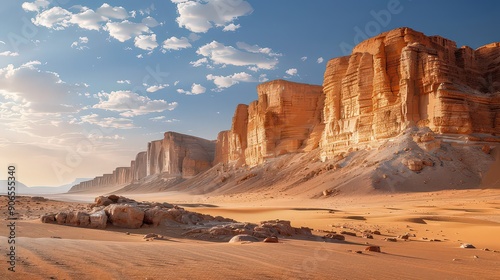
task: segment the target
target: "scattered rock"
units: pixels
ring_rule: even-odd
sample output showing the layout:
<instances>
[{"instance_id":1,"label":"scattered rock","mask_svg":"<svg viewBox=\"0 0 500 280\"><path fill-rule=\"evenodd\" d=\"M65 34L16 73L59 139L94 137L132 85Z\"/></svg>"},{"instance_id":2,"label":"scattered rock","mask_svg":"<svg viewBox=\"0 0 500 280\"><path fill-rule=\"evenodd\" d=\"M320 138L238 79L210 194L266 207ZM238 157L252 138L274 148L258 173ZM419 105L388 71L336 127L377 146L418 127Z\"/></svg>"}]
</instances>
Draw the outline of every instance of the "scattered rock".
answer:
<instances>
[{"instance_id":1,"label":"scattered rock","mask_svg":"<svg viewBox=\"0 0 500 280\"><path fill-rule=\"evenodd\" d=\"M268 243L279 243L278 238L275 236L271 236L273 237L269 237L265 238L263 242Z\"/></svg>"},{"instance_id":2,"label":"scattered rock","mask_svg":"<svg viewBox=\"0 0 500 280\"><path fill-rule=\"evenodd\" d=\"M338 240L343 241L345 240L345 236L344 236L340 234L330 233L329 233L322 237L323 239Z\"/></svg>"},{"instance_id":3,"label":"scattered rock","mask_svg":"<svg viewBox=\"0 0 500 280\"><path fill-rule=\"evenodd\" d=\"M377 252L381 252L381 250L379 246L369 246L365 248L365 251Z\"/></svg>"},{"instance_id":4,"label":"scattered rock","mask_svg":"<svg viewBox=\"0 0 500 280\"><path fill-rule=\"evenodd\" d=\"M107 197L104 196L100 196L95 198L95 206L107 206L117 202L114 202L110 199Z\"/></svg>"},{"instance_id":5,"label":"scattered rock","mask_svg":"<svg viewBox=\"0 0 500 280\"><path fill-rule=\"evenodd\" d=\"M410 236L407 232L406 234L398 236L399 239L408 240Z\"/></svg>"},{"instance_id":6,"label":"scattered rock","mask_svg":"<svg viewBox=\"0 0 500 280\"><path fill-rule=\"evenodd\" d=\"M127 228L139 228L142 226L144 218L144 211L136 207L127 204L123 205L115 204L106 207L105 210L108 215L111 222L114 226L122 227Z\"/></svg>"},{"instance_id":7,"label":"scattered rock","mask_svg":"<svg viewBox=\"0 0 500 280\"><path fill-rule=\"evenodd\" d=\"M56 222L59 224L64 224L66 223L67 213L63 212L60 212L55 215Z\"/></svg>"},{"instance_id":8,"label":"scattered rock","mask_svg":"<svg viewBox=\"0 0 500 280\"><path fill-rule=\"evenodd\" d=\"M55 222L55 214L47 214L49 215L45 215L41 216L41 222L44 223L51 223Z\"/></svg>"},{"instance_id":9,"label":"scattered rock","mask_svg":"<svg viewBox=\"0 0 500 280\"><path fill-rule=\"evenodd\" d=\"M233 237L229 240L229 243L233 243L248 242L259 242L259 239L253 236L246 234L241 234Z\"/></svg>"},{"instance_id":10,"label":"scattered rock","mask_svg":"<svg viewBox=\"0 0 500 280\"><path fill-rule=\"evenodd\" d=\"M372 234L368 233L369 232L365 232L362 234L362 238L370 239L374 239L373 238Z\"/></svg>"},{"instance_id":11,"label":"scattered rock","mask_svg":"<svg viewBox=\"0 0 500 280\"><path fill-rule=\"evenodd\" d=\"M352 232L345 231L341 231L340 234L345 235L353 236L357 236L356 233Z\"/></svg>"},{"instance_id":12,"label":"scattered rock","mask_svg":"<svg viewBox=\"0 0 500 280\"><path fill-rule=\"evenodd\" d=\"M385 241L392 242L397 242L397 239L395 238L384 238Z\"/></svg>"},{"instance_id":13,"label":"scattered rock","mask_svg":"<svg viewBox=\"0 0 500 280\"><path fill-rule=\"evenodd\" d=\"M474 245L466 243L465 243L461 245L460 248L475 249L476 247Z\"/></svg>"},{"instance_id":14,"label":"scattered rock","mask_svg":"<svg viewBox=\"0 0 500 280\"><path fill-rule=\"evenodd\" d=\"M423 164L422 160L414 158L406 158L401 162L411 170L417 172L422 170L424 165Z\"/></svg>"},{"instance_id":15,"label":"scattered rock","mask_svg":"<svg viewBox=\"0 0 500 280\"><path fill-rule=\"evenodd\" d=\"M482 146L482 151L487 154L490 154L491 152L491 147L488 145L486 144Z\"/></svg>"},{"instance_id":16,"label":"scattered rock","mask_svg":"<svg viewBox=\"0 0 500 280\"><path fill-rule=\"evenodd\" d=\"M100 211L93 213L90 216L90 227L95 228L103 229L106 228L108 218L104 210L100 210Z\"/></svg>"}]
</instances>

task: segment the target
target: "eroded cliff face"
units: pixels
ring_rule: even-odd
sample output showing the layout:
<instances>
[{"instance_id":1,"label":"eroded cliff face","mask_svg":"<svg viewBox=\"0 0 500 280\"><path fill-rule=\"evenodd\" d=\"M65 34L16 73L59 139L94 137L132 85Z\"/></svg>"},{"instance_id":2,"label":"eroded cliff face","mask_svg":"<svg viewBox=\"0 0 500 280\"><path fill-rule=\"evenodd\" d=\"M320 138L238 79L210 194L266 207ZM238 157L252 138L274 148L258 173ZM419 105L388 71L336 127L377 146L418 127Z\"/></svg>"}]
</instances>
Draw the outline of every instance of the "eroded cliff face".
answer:
<instances>
[{"instance_id":1,"label":"eroded cliff face","mask_svg":"<svg viewBox=\"0 0 500 280\"><path fill-rule=\"evenodd\" d=\"M173 132L168 132L164 134L164 139L155 141L149 142L147 146L147 151L138 153L135 160L131 161L130 167L119 167L111 174L107 174L97 177L92 180L83 182L72 187L71 192L93 190L97 190L105 188L124 186L131 183L136 182L148 176L162 173L169 176L188 178L196 175L210 168L214 159L215 153L215 142L196 137Z\"/></svg>"},{"instance_id":2,"label":"eroded cliff face","mask_svg":"<svg viewBox=\"0 0 500 280\"><path fill-rule=\"evenodd\" d=\"M338 153L360 146L370 145L371 142L395 136L411 125L426 126L438 133L458 133L462 134L479 133L500 133L500 49L498 42L474 50L468 47L457 48L455 42L438 36L428 36L407 28L400 28L379 35L363 42L354 48L352 55L333 59L328 62L324 77L325 106L323 110L325 126L320 143L322 159L326 159Z\"/></svg>"},{"instance_id":3,"label":"eroded cliff face","mask_svg":"<svg viewBox=\"0 0 500 280\"><path fill-rule=\"evenodd\" d=\"M77 185L74 190L136 182L148 176L162 174L186 178L194 176L216 164L231 164L237 167L243 165L253 166L261 164L267 159L290 153L315 151L323 161L352 149L380 146L381 141L397 136L411 126L427 127L437 134L467 134L480 133L494 136L500 133L500 43L493 43L474 50L468 47L457 48L456 42L437 36L428 36L408 28L398 28L364 41L355 47L351 55L330 60L327 65L322 86L303 84L279 80L263 83L257 87L258 99L248 105L237 105L230 130L220 132L216 142L171 132L165 133L164 139L150 142L146 152L139 153L129 168L119 168L114 172ZM493 141L499 141L497 137L485 136L488 138Z\"/></svg>"},{"instance_id":4,"label":"eroded cliff face","mask_svg":"<svg viewBox=\"0 0 500 280\"><path fill-rule=\"evenodd\" d=\"M323 103L322 86L303 84L279 80L263 83L257 87L258 95L258 100L253 102L248 106L239 104L233 118L231 130L219 133L217 148L216 163L227 163L246 164L252 166L262 163L265 159L288 153L310 150L318 146L320 134L314 129L321 125L321 110Z\"/></svg>"}]
</instances>

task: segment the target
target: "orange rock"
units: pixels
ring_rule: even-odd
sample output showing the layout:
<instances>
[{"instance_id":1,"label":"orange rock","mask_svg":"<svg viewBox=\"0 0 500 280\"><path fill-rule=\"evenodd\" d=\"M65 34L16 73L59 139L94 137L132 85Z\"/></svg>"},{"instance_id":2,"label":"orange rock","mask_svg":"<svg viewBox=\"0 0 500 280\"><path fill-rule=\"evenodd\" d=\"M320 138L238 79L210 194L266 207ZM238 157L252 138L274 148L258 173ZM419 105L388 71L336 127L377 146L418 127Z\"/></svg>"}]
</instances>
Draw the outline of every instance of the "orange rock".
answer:
<instances>
[{"instance_id":1,"label":"orange rock","mask_svg":"<svg viewBox=\"0 0 500 280\"><path fill-rule=\"evenodd\" d=\"M475 50L468 47L457 48L455 42L438 36L428 36L408 28L398 28L364 41L354 48L352 55L333 59L328 62L323 82L325 97L324 117L325 127L320 143L322 160L328 159L339 153L360 145L395 136L411 125L427 126L436 133L499 133L500 79L500 43L494 43ZM433 135L422 135L416 142L431 142ZM426 144L427 150L438 148L441 143Z\"/></svg>"}]
</instances>

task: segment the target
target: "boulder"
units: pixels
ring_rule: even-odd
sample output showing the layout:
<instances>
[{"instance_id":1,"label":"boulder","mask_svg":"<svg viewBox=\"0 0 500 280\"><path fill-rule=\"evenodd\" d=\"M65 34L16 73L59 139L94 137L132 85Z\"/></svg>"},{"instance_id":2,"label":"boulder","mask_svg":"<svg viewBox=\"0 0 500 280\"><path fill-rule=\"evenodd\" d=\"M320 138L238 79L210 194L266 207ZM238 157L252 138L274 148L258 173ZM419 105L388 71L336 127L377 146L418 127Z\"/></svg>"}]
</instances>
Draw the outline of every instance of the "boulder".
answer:
<instances>
[{"instance_id":1,"label":"boulder","mask_svg":"<svg viewBox=\"0 0 500 280\"><path fill-rule=\"evenodd\" d=\"M95 228L103 229L106 228L108 218L104 210L100 210L100 211L90 214L90 227Z\"/></svg>"},{"instance_id":2,"label":"boulder","mask_svg":"<svg viewBox=\"0 0 500 280\"><path fill-rule=\"evenodd\" d=\"M95 206L107 206L115 202L112 201L112 200L107 197L103 196L100 196L95 198Z\"/></svg>"},{"instance_id":3,"label":"boulder","mask_svg":"<svg viewBox=\"0 0 500 280\"><path fill-rule=\"evenodd\" d=\"M240 234L233 237L229 240L229 243L233 243L248 242L260 242L258 241L260 240L253 236L245 234Z\"/></svg>"},{"instance_id":4,"label":"boulder","mask_svg":"<svg viewBox=\"0 0 500 280\"><path fill-rule=\"evenodd\" d=\"M466 243L465 243L461 245L460 248L473 249L477 248L474 246L474 245Z\"/></svg>"},{"instance_id":5,"label":"boulder","mask_svg":"<svg viewBox=\"0 0 500 280\"><path fill-rule=\"evenodd\" d=\"M268 243L279 243L278 237L274 236L270 237L268 237L263 240L263 242Z\"/></svg>"},{"instance_id":6,"label":"boulder","mask_svg":"<svg viewBox=\"0 0 500 280\"><path fill-rule=\"evenodd\" d=\"M84 212L78 211L72 211L67 214L66 221L65 223L68 225L77 226L82 226L84 227L89 225L90 223L90 218L88 214Z\"/></svg>"},{"instance_id":7,"label":"boulder","mask_svg":"<svg viewBox=\"0 0 500 280\"><path fill-rule=\"evenodd\" d=\"M381 250L379 246L369 246L365 248L365 251L377 252L381 252Z\"/></svg>"},{"instance_id":8,"label":"boulder","mask_svg":"<svg viewBox=\"0 0 500 280\"><path fill-rule=\"evenodd\" d=\"M145 214L142 210L134 206L128 205L127 204L123 205L116 204L112 204L105 209L111 222L114 226L126 228L140 228L143 223Z\"/></svg>"},{"instance_id":9,"label":"boulder","mask_svg":"<svg viewBox=\"0 0 500 280\"><path fill-rule=\"evenodd\" d=\"M55 214L49 214L41 216L41 222L44 223L51 223L55 222Z\"/></svg>"},{"instance_id":10,"label":"boulder","mask_svg":"<svg viewBox=\"0 0 500 280\"><path fill-rule=\"evenodd\" d=\"M329 233L324 236L321 238L328 240L336 240L343 241L345 240L345 236L341 235L342 234Z\"/></svg>"},{"instance_id":11,"label":"boulder","mask_svg":"<svg viewBox=\"0 0 500 280\"><path fill-rule=\"evenodd\" d=\"M144 223L156 226L160 225L163 220L168 219L172 219L172 215L166 210L157 206L153 208L151 208L146 210L144 214Z\"/></svg>"},{"instance_id":12,"label":"boulder","mask_svg":"<svg viewBox=\"0 0 500 280\"><path fill-rule=\"evenodd\" d=\"M59 224L64 224L66 223L67 213L63 212L60 212L55 215L56 222Z\"/></svg>"}]
</instances>

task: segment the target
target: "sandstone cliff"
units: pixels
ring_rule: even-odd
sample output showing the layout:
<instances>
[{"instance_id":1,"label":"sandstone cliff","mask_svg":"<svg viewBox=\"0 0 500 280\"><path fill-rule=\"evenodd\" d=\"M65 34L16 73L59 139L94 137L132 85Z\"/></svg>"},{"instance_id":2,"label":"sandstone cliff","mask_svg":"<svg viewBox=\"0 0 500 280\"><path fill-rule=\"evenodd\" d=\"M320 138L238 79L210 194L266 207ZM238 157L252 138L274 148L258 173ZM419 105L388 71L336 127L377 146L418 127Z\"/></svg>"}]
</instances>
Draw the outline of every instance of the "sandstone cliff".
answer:
<instances>
[{"instance_id":1,"label":"sandstone cliff","mask_svg":"<svg viewBox=\"0 0 500 280\"><path fill-rule=\"evenodd\" d=\"M93 190L97 190L106 188L121 187L139 181L148 176L160 174L176 177L188 178L196 175L210 168L215 155L215 142L196 137L173 132L166 132L162 140L149 142L147 146L147 151L138 153L135 160L131 161L130 167L119 167L111 174L107 174L97 177L92 180L83 182L72 187L71 192Z\"/></svg>"},{"instance_id":2,"label":"sandstone cliff","mask_svg":"<svg viewBox=\"0 0 500 280\"><path fill-rule=\"evenodd\" d=\"M258 99L248 105L237 105L230 130L219 132L216 142L171 132L166 133L164 139L150 142L146 152L139 153L129 168L119 168L114 172L77 185L73 190L78 190L134 182L133 189L140 192L144 178L155 175L151 189L161 190L173 188L188 190L198 187L204 189L193 192L204 193L214 190L223 190L223 184L230 189L244 182L261 186L277 185L275 176L259 181L267 176L249 173L240 178L227 172L243 165L258 166L266 172L274 169L272 162L278 156L288 154L287 158L294 158L294 153L306 153L312 164L319 158L328 163L318 171L327 173L338 168L334 163L340 160L351 162L351 157L344 157L345 152L359 150L359 156L370 154L371 147L395 150L381 159L401 169L396 172L403 174L408 169L419 173L427 165L430 173L438 174L446 156L435 156L452 149L442 140L448 137L457 143L466 139L478 144L500 142L500 80L500 43L493 43L474 50L467 46L458 49L455 42L438 36L428 36L408 28L398 28L364 41L354 48L351 55L330 60L327 65L322 86L303 84L279 80L264 83L257 86ZM373 181L379 169L377 158L371 166L377 166L372 173L362 173L353 160L352 172L358 175L359 182L364 182L376 189L397 188L401 182L419 181L411 175L400 175L393 185ZM165 177L188 178L203 173L192 181L173 180L166 186ZM462 175L477 178L486 166ZM309 169L295 162L294 173ZM398 140L402 149L386 144ZM419 130L426 132L421 135L404 135ZM474 156L486 162L487 156L477 156L474 149ZM458 164L449 170L467 169ZM318 174L305 174L306 181ZM209 172L203 172L214 165L219 165ZM459 177L449 175L448 181ZM301 185L301 179L291 185ZM439 169L433 164L441 161ZM372 152L375 158L379 152ZM349 184L350 179L341 184ZM460 139L459 135L468 135ZM285 181L288 175L282 175Z\"/></svg>"},{"instance_id":3,"label":"sandstone cliff","mask_svg":"<svg viewBox=\"0 0 500 280\"><path fill-rule=\"evenodd\" d=\"M352 148L369 145L375 141L395 136L411 125L427 126L435 132L460 134L483 133L494 134L500 132L500 47L498 43L487 45L476 50L466 47L457 48L455 42L438 36L428 36L407 28L399 28L364 41L354 48L352 55L333 59L328 62L324 77L325 105L323 111L325 126L320 143L322 159L326 159Z\"/></svg>"},{"instance_id":4,"label":"sandstone cliff","mask_svg":"<svg viewBox=\"0 0 500 280\"><path fill-rule=\"evenodd\" d=\"M239 104L233 118L231 130L220 132L218 139L216 161L214 162L245 164L252 166L262 163L265 159L288 153L311 150L318 146L320 133L312 133L317 131L317 127L321 127L321 109L323 105L322 86L302 84L280 80L260 84L257 88L258 100L253 102L248 106Z\"/></svg>"}]
</instances>

